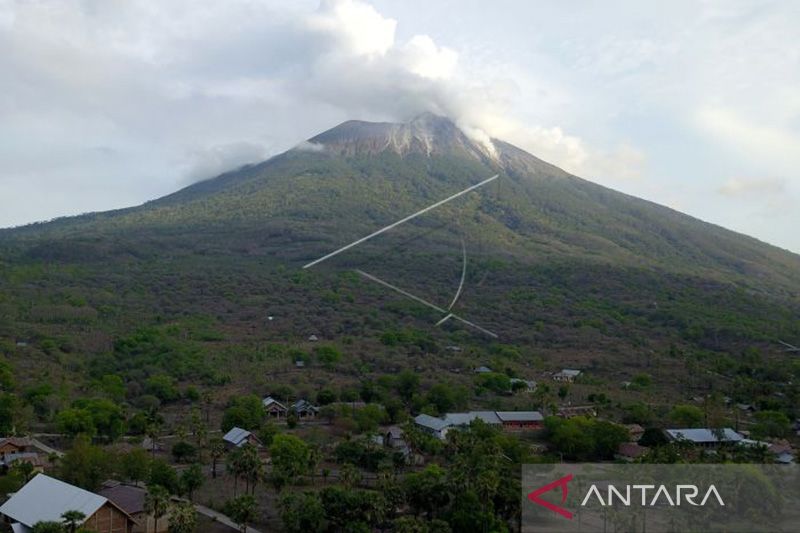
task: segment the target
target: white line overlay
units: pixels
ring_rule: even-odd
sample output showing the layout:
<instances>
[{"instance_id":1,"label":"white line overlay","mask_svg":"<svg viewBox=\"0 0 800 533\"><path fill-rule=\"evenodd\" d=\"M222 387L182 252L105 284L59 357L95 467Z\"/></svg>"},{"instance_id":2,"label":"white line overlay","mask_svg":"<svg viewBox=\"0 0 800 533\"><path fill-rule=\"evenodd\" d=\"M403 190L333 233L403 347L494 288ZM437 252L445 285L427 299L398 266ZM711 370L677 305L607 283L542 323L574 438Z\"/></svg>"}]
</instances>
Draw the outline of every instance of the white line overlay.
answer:
<instances>
[{"instance_id":1,"label":"white line overlay","mask_svg":"<svg viewBox=\"0 0 800 533\"><path fill-rule=\"evenodd\" d=\"M457 320L474 328L494 338L498 338L498 335L480 326L419 297L361 270L355 269L357 273L368 279L407 297L436 311L446 315L444 319L437 323L437 326L450 318Z\"/></svg>"},{"instance_id":2,"label":"white line overlay","mask_svg":"<svg viewBox=\"0 0 800 533\"><path fill-rule=\"evenodd\" d=\"M413 219L452 200L470 192L497 179L499 175L497 174L479 183L469 187L449 197L391 224L355 241L332 252L301 267L306 269L311 267L335 256L374 237Z\"/></svg>"}]
</instances>

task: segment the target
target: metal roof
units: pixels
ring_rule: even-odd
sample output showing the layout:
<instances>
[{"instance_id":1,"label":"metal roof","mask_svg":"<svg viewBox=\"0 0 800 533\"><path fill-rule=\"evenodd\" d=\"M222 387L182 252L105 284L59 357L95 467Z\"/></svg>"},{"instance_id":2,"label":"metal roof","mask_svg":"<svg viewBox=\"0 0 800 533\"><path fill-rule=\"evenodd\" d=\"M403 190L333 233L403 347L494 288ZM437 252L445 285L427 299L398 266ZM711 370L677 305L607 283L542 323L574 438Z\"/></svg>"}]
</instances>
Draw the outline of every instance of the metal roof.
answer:
<instances>
[{"instance_id":1,"label":"metal roof","mask_svg":"<svg viewBox=\"0 0 800 533\"><path fill-rule=\"evenodd\" d=\"M99 491L99 494L112 502L131 516L144 512L144 504L147 491L143 488L122 484L118 484L110 487L105 487Z\"/></svg>"},{"instance_id":2,"label":"metal roof","mask_svg":"<svg viewBox=\"0 0 800 533\"><path fill-rule=\"evenodd\" d=\"M464 413L446 413L445 420L456 426L460 426L469 425L474 419L480 419L486 423L491 424L500 424L500 420L494 411L472 411Z\"/></svg>"},{"instance_id":3,"label":"metal roof","mask_svg":"<svg viewBox=\"0 0 800 533\"><path fill-rule=\"evenodd\" d=\"M48 476L44 474L38 474L9 499L0 509L0 513L30 528L39 521L62 521L61 515L66 511L75 510L82 512L88 519L108 501L106 498Z\"/></svg>"},{"instance_id":4,"label":"metal roof","mask_svg":"<svg viewBox=\"0 0 800 533\"><path fill-rule=\"evenodd\" d=\"M499 419L504 422L512 422L516 421L523 422L543 421L544 419L543 415L537 411L523 411L501 412L499 411L495 413Z\"/></svg>"},{"instance_id":5,"label":"metal roof","mask_svg":"<svg viewBox=\"0 0 800 533\"><path fill-rule=\"evenodd\" d=\"M244 429L238 427L234 427L228 432L223 436L223 440L238 446L244 442L252 433Z\"/></svg>"},{"instance_id":6,"label":"metal roof","mask_svg":"<svg viewBox=\"0 0 800 533\"><path fill-rule=\"evenodd\" d=\"M444 420L440 418L435 417L425 414L421 414L413 418L416 424L430 429L436 431L440 431L452 425L451 423Z\"/></svg>"},{"instance_id":7,"label":"metal roof","mask_svg":"<svg viewBox=\"0 0 800 533\"><path fill-rule=\"evenodd\" d=\"M266 396L262 401L262 405L266 408L272 405L276 405L283 409L287 408L281 403L275 399L270 396Z\"/></svg>"},{"instance_id":8,"label":"metal roof","mask_svg":"<svg viewBox=\"0 0 800 533\"><path fill-rule=\"evenodd\" d=\"M666 432L672 439L679 440L685 440L696 443L731 442L739 442L744 438L731 428L726 428L715 430L704 428L689 428L687 429L667 429ZM717 434L721 432L721 440Z\"/></svg>"},{"instance_id":9,"label":"metal roof","mask_svg":"<svg viewBox=\"0 0 800 533\"><path fill-rule=\"evenodd\" d=\"M557 374L559 375L576 377L577 376L581 373L581 370L571 369L563 369Z\"/></svg>"}]
</instances>

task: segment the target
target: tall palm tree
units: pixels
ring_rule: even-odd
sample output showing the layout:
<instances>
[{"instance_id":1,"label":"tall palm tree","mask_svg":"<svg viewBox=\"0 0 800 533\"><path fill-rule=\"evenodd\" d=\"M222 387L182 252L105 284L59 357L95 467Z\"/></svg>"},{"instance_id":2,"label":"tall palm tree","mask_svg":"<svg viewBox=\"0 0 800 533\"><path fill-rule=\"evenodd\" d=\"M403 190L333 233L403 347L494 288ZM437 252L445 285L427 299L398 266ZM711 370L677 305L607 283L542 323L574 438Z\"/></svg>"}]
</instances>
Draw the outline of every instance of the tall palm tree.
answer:
<instances>
[{"instance_id":1,"label":"tall palm tree","mask_svg":"<svg viewBox=\"0 0 800 533\"><path fill-rule=\"evenodd\" d=\"M68 529L69 533L76 533L78 526L84 522L86 516L83 512L76 510L68 510L61 515L61 517L64 521L65 524Z\"/></svg>"},{"instance_id":2,"label":"tall palm tree","mask_svg":"<svg viewBox=\"0 0 800 533\"><path fill-rule=\"evenodd\" d=\"M154 530L158 533L158 521L168 512L170 500L170 495L166 488L157 485L153 485L148 490L147 494L145 495L144 508L147 513L153 516L154 520Z\"/></svg>"},{"instance_id":3,"label":"tall palm tree","mask_svg":"<svg viewBox=\"0 0 800 533\"><path fill-rule=\"evenodd\" d=\"M209 443L209 449L212 461L212 478L216 479L217 475L217 466L218 460L224 456L225 452L225 444L223 440L218 437L214 437Z\"/></svg>"}]
</instances>

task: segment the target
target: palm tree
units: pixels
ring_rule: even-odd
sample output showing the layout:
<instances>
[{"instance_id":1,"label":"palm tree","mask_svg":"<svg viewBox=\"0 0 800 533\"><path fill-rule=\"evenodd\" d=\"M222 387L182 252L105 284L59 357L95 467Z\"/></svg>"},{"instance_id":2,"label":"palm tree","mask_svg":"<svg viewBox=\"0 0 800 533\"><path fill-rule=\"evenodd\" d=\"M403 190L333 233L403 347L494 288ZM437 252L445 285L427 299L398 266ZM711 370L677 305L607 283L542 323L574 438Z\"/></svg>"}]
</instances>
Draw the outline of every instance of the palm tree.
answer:
<instances>
[{"instance_id":1,"label":"palm tree","mask_svg":"<svg viewBox=\"0 0 800 533\"><path fill-rule=\"evenodd\" d=\"M153 485L148 490L147 494L145 495L144 508L147 513L153 516L154 520L154 531L158 531L158 520L167 513L169 507L170 499L169 492L165 488L158 485Z\"/></svg>"},{"instance_id":2,"label":"palm tree","mask_svg":"<svg viewBox=\"0 0 800 533\"><path fill-rule=\"evenodd\" d=\"M170 514L169 533L190 533L194 532L197 526L197 516L194 506L189 503L182 502L173 506Z\"/></svg>"},{"instance_id":3,"label":"palm tree","mask_svg":"<svg viewBox=\"0 0 800 533\"><path fill-rule=\"evenodd\" d=\"M86 516L83 512L76 510L69 510L64 512L61 516L70 533L76 533L78 526L84 522Z\"/></svg>"},{"instance_id":4,"label":"palm tree","mask_svg":"<svg viewBox=\"0 0 800 533\"><path fill-rule=\"evenodd\" d=\"M210 453L212 461L212 478L216 479L217 475L217 464L218 460L224 456L225 452L225 444L223 440L218 437L214 437L209 443Z\"/></svg>"},{"instance_id":5,"label":"palm tree","mask_svg":"<svg viewBox=\"0 0 800 533\"><path fill-rule=\"evenodd\" d=\"M242 447L241 455L239 458L239 471L244 477L247 484L246 493L254 493L257 485L263 474L263 465L255 447L248 444Z\"/></svg>"},{"instance_id":6,"label":"palm tree","mask_svg":"<svg viewBox=\"0 0 800 533\"><path fill-rule=\"evenodd\" d=\"M230 501L227 507L230 509L230 518L234 520L239 525L241 533L247 533L247 524L256 519L258 513L256 499L250 495L245 495Z\"/></svg>"}]
</instances>

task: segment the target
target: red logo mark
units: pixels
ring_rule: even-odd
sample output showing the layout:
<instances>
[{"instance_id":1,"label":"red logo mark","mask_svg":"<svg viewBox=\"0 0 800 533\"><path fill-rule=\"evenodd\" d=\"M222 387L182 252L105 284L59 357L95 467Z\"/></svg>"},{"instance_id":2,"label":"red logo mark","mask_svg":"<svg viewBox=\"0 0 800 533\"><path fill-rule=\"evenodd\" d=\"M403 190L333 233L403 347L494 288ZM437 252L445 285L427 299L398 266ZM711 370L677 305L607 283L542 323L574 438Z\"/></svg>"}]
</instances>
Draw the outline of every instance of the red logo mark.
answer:
<instances>
[{"instance_id":1,"label":"red logo mark","mask_svg":"<svg viewBox=\"0 0 800 533\"><path fill-rule=\"evenodd\" d=\"M541 487L529 493L527 496L529 500L550 510L557 513L566 518L571 520L573 515L570 511L552 503L545 501L539 496L560 486L562 493L561 502L562 506L566 500L568 493L568 482L573 479L573 473L568 475Z\"/></svg>"}]
</instances>

